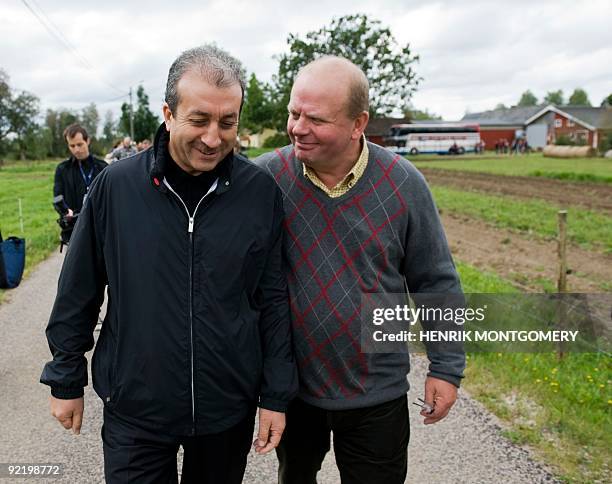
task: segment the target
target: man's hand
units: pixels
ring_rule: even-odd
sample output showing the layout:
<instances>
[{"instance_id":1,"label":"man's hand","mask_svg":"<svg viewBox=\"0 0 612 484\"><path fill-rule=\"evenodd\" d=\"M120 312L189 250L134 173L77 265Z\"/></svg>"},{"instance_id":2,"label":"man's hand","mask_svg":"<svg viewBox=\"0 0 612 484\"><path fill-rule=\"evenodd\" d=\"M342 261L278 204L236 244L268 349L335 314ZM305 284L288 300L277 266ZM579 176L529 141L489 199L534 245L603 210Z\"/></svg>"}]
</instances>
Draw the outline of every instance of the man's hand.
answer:
<instances>
[{"instance_id":1,"label":"man's hand","mask_svg":"<svg viewBox=\"0 0 612 484\"><path fill-rule=\"evenodd\" d=\"M253 443L255 450L258 454L265 454L277 447L280 442L285 426L285 414L280 412L259 408L259 422L258 437Z\"/></svg>"},{"instance_id":2,"label":"man's hand","mask_svg":"<svg viewBox=\"0 0 612 484\"><path fill-rule=\"evenodd\" d=\"M457 388L452 384L444 380L433 377L427 377L425 383L425 402L433 408L433 412L429 413L425 410L421 411L420 415L425 417L424 424L432 424L441 420L446 417L457 398Z\"/></svg>"},{"instance_id":3,"label":"man's hand","mask_svg":"<svg viewBox=\"0 0 612 484\"><path fill-rule=\"evenodd\" d=\"M57 419L64 428L69 430L72 429L74 434L79 435L82 423L84 408L84 398L82 397L75 399L63 400L65 399L58 399L52 396L50 396L50 402L51 414Z\"/></svg>"}]
</instances>

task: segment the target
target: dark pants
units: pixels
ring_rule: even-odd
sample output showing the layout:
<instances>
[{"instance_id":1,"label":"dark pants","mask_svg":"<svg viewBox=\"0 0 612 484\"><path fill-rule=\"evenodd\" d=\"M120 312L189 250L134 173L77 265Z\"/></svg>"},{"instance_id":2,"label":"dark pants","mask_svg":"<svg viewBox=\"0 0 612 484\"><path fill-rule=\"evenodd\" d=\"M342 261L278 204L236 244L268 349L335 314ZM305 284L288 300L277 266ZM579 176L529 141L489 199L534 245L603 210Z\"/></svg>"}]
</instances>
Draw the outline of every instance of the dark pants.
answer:
<instances>
[{"instance_id":1,"label":"dark pants","mask_svg":"<svg viewBox=\"0 0 612 484\"><path fill-rule=\"evenodd\" d=\"M409 426L407 396L403 396L397 399L371 407L358 409L329 411L312 406L298 399L291 403L287 412L287 422L285 431L277 452L279 463L279 484L316 484L316 475L320 468L325 456L330 449L330 432L333 432L334 450L342 484L404 484L407 472L407 449L409 438Z\"/></svg>"},{"instance_id":2,"label":"dark pants","mask_svg":"<svg viewBox=\"0 0 612 484\"><path fill-rule=\"evenodd\" d=\"M247 455L252 444L255 411L250 412L248 416L235 426L221 433L191 437L178 437L147 431L131 424L105 409L102 433L104 456L105 479L107 483L178 483L177 466L177 454L179 446L183 445L184 453L181 483L224 484L241 484L245 470Z\"/></svg>"}]
</instances>

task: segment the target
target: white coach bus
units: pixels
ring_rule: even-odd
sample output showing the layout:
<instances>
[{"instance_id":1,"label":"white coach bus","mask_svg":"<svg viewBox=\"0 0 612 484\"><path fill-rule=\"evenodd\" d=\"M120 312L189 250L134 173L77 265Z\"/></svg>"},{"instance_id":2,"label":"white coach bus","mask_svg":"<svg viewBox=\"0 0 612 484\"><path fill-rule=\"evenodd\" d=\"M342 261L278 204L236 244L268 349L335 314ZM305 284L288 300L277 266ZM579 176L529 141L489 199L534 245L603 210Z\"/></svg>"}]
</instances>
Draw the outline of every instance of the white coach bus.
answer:
<instances>
[{"instance_id":1,"label":"white coach bus","mask_svg":"<svg viewBox=\"0 0 612 484\"><path fill-rule=\"evenodd\" d=\"M462 154L468 152L473 152L480 143L480 129L478 125L472 125L452 123L445 123L435 124L401 124L393 125L390 129L389 136L385 138L387 148L400 154L407 154L416 155L421 153L434 154Z\"/></svg>"}]
</instances>

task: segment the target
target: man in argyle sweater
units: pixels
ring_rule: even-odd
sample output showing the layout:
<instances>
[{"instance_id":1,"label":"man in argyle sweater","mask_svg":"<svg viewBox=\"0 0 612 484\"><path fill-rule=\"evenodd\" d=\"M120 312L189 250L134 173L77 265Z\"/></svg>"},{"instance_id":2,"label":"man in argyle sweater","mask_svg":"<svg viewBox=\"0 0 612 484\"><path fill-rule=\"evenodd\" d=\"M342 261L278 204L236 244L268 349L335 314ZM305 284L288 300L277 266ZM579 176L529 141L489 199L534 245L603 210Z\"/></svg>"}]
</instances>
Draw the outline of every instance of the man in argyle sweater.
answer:
<instances>
[{"instance_id":1,"label":"man in argyle sweater","mask_svg":"<svg viewBox=\"0 0 612 484\"><path fill-rule=\"evenodd\" d=\"M286 431L278 449L280 484L314 484L323 459L330 448L330 432L334 432L334 449L343 484L401 484L406 478L409 431L407 400L409 361L407 353L364 353L360 345L362 302L374 293L412 293L461 293L460 284L432 196L422 175L407 160L365 140L364 133L368 120L368 82L360 68L343 58L326 56L302 68L292 88L287 128L292 144L260 157L255 161L273 176L284 195L286 250L290 270L289 281L295 348L300 374L300 394L288 409ZM433 413L422 412L425 424L435 423L445 417L454 403L465 364L464 354L429 354L430 364L425 386L425 401L433 407Z\"/></svg>"}]
</instances>

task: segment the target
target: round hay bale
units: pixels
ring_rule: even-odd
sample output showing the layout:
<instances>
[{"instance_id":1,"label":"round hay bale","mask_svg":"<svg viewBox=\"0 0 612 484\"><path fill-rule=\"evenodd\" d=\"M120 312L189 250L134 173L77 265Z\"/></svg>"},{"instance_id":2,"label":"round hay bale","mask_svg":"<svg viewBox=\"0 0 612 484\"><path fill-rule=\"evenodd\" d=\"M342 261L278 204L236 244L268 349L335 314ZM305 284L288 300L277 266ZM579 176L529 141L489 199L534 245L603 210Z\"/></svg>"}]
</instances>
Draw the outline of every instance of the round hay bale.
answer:
<instances>
[{"instance_id":1,"label":"round hay bale","mask_svg":"<svg viewBox=\"0 0 612 484\"><path fill-rule=\"evenodd\" d=\"M612 158L612 149L607 151L606 150L605 156L604 154L605 158Z\"/></svg>"},{"instance_id":2,"label":"round hay bale","mask_svg":"<svg viewBox=\"0 0 612 484\"><path fill-rule=\"evenodd\" d=\"M543 154L545 157L562 158L569 158L592 157L596 155L596 151L592 147L584 146L575 146L553 145L548 145L543 149Z\"/></svg>"}]
</instances>

